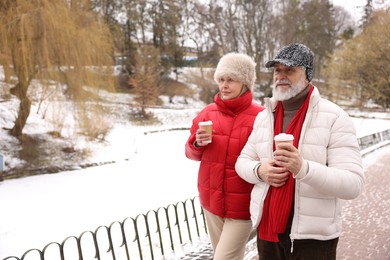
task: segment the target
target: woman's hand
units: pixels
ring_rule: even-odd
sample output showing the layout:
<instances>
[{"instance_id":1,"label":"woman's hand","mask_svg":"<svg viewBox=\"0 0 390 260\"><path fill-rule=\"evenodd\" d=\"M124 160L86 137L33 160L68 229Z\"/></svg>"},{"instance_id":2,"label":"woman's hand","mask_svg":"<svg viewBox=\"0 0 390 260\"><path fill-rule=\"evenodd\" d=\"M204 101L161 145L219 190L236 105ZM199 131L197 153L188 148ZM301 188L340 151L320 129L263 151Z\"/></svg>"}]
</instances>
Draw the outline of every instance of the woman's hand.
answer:
<instances>
[{"instance_id":1,"label":"woman's hand","mask_svg":"<svg viewBox=\"0 0 390 260\"><path fill-rule=\"evenodd\" d=\"M208 145L211 138L211 135L206 133L207 132L203 129L198 128L196 132L195 138L196 136L195 146L199 147Z\"/></svg>"}]
</instances>

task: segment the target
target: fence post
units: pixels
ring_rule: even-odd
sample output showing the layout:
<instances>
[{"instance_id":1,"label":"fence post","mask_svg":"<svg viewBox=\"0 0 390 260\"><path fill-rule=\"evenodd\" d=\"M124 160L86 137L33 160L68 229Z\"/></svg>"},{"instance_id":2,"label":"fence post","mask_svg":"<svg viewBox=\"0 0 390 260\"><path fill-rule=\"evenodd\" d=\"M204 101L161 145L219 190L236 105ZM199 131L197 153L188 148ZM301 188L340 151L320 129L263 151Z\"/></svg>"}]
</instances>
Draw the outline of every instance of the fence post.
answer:
<instances>
[{"instance_id":1,"label":"fence post","mask_svg":"<svg viewBox=\"0 0 390 260\"><path fill-rule=\"evenodd\" d=\"M3 176L4 164L4 155L0 154L0 183L4 180Z\"/></svg>"}]
</instances>

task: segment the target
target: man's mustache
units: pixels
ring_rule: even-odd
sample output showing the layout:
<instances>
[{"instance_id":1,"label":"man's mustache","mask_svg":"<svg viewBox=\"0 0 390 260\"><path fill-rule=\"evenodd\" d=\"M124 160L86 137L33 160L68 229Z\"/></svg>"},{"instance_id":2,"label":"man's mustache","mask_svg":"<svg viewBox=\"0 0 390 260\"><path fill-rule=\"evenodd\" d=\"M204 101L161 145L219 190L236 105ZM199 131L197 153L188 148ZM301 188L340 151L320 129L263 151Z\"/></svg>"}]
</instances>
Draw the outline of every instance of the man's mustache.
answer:
<instances>
[{"instance_id":1,"label":"man's mustache","mask_svg":"<svg viewBox=\"0 0 390 260\"><path fill-rule=\"evenodd\" d=\"M274 83L274 86L277 86L283 84L283 85L286 84L291 85L291 82L287 79L281 79L283 80L279 80Z\"/></svg>"}]
</instances>

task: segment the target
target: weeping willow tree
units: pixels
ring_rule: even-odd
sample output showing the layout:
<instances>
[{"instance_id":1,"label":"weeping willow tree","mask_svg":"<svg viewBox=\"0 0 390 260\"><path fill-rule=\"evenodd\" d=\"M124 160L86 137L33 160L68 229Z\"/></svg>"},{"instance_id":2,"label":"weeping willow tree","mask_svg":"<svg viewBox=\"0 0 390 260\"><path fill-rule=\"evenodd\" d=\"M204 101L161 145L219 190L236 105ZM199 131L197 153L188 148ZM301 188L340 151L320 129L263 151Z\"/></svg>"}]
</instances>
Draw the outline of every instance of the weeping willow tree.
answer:
<instances>
[{"instance_id":1,"label":"weeping willow tree","mask_svg":"<svg viewBox=\"0 0 390 260\"><path fill-rule=\"evenodd\" d=\"M74 116L77 122L83 121L83 126L96 126L96 116L92 112L100 113L102 109L86 109L86 105L92 103L98 106L96 92L103 87L113 87L113 80L110 70L112 63L113 46L108 28L96 15L89 10L89 1L83 0L0 0L0 54L8 58L10 64L6 64L7 59L3 59L2 65L12 69L17 80L11 91L20 101L18 114L13 127L10 131L13 136L21 135L30 113L31 103L29 96L29 88L34 87L32 81L37 80L43 85L58 81L63 87L62 93L74 106Z\"/></svg>"}]
</instances>

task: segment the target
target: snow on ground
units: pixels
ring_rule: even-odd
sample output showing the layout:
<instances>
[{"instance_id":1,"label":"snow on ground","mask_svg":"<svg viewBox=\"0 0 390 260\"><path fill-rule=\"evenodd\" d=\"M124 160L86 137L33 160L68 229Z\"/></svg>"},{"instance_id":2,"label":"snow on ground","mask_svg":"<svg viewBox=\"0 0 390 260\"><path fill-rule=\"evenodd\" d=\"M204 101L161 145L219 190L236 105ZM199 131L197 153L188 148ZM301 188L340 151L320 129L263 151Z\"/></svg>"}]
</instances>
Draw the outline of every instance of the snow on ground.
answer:
<instances>
[{"instance_id":1,"label":"snow on ground","mask_svg":"<svg viewBox=\"0 0 390 260\"><path fill-rule=\"evenodd\" d=\"M187 136L187 131L177 131L147 135L137 150L137 154L127 161L101 166L49 175L48 174L17 179L7 180L0 186L0 203L2 210L0 225L0 259L9 255L21 256L23 252L31 248L41 248L49 242L54 241L61 242L66 236L79 235L82 231L94 230L101 225L108 225L114 221L121 221L127 217L134 217L147 211L191 198L197 196L196 183L196 170L198 163L186 159L184 155L184 146Z\"/></svg>"}]
</instances>

